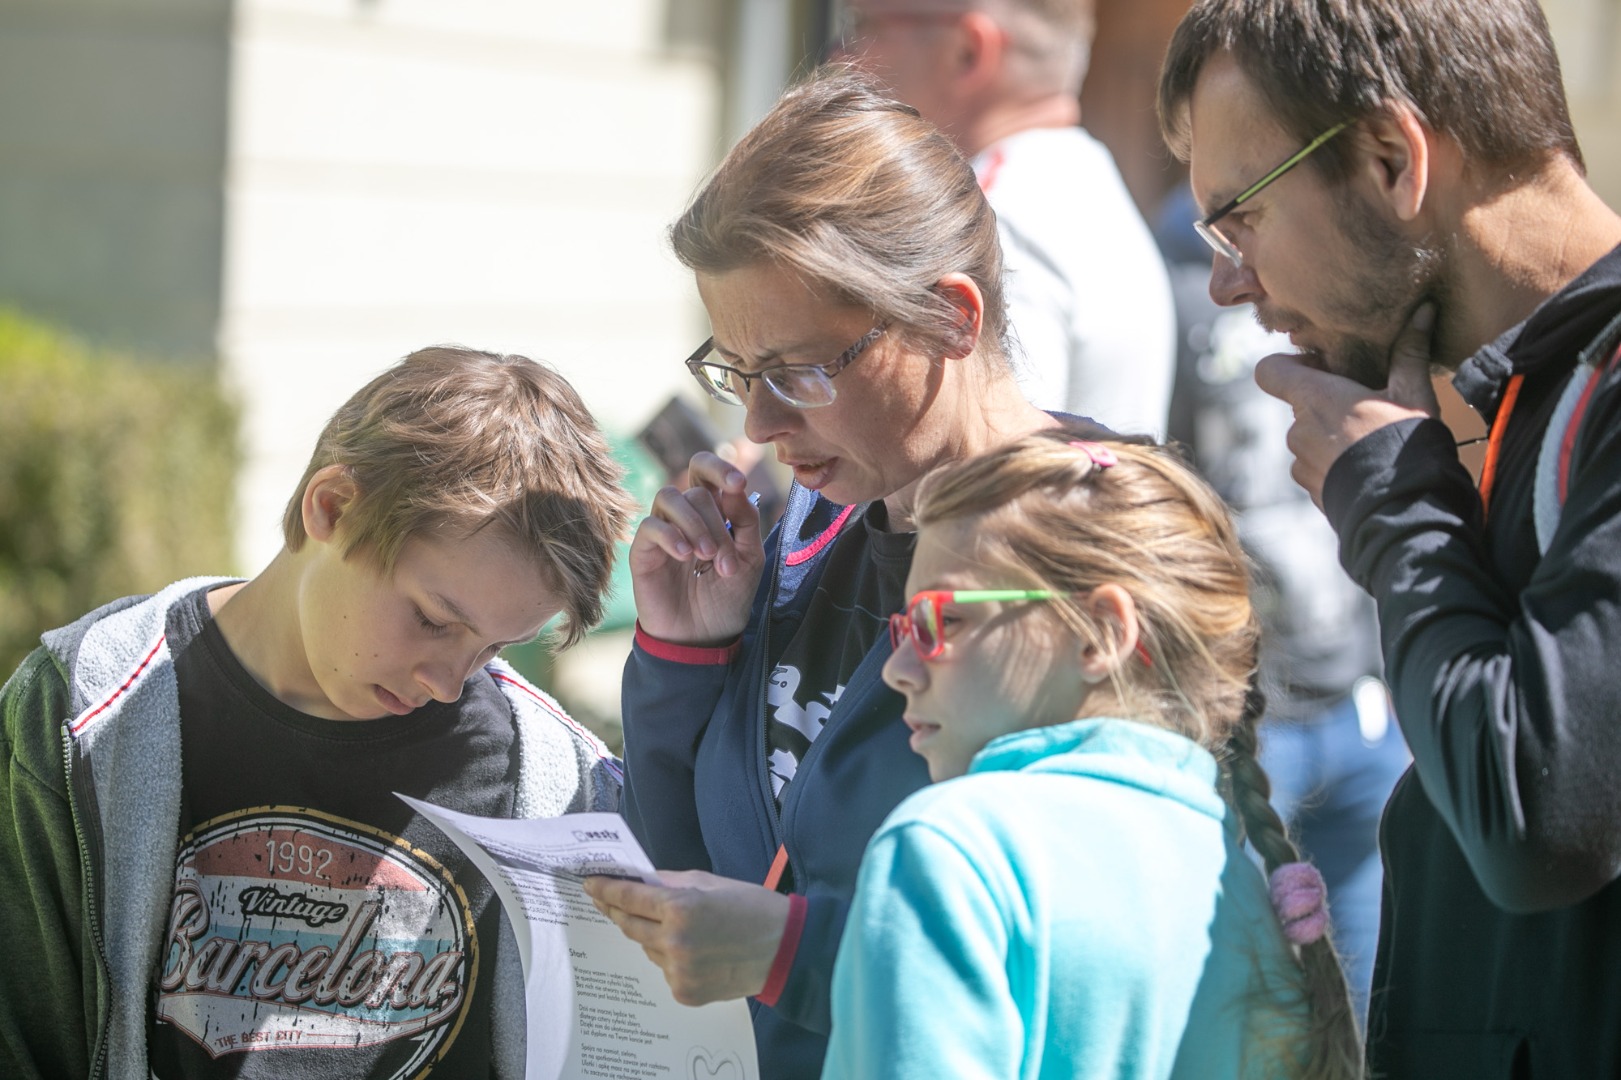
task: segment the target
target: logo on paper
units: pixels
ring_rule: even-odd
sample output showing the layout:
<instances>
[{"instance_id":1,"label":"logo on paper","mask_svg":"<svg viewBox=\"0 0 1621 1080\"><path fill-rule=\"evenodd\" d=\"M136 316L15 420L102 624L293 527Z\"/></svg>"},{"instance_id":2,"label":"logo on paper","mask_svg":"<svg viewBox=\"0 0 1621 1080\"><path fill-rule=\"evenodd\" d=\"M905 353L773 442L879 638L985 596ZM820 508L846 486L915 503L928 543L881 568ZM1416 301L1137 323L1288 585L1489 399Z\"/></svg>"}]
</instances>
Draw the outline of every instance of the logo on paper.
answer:
<instances>
[{"instance_id":1,"label":"logo on paper","mask_svg":"<svg viewBox=\"0 0 1621 1080\"><path fill-rule=\"evenodd\" d=\"M183 1031L215 1059L235 1053L319 1048L343 1050L397 1044L378 1076L409 1078L437 1059L454 1038L477 971L477 949L466 897L435 859L391 837L343 820L269 808L220 819L203 827L180 852L159 980L157 1016Z\"/></svg>"},{"instance_id":2,"label":"logo on paper","mask_svg":"<svg viewBox=\"0 0 1621 1080\"><path fill-rule=\"evenodd\" d=\"M612 829L601 829L597 830L573 830L572 835L577 842L585 843L602 841L619 842L620 838L619 831Z\"/></svg>"},{"instance_id":3,"label":"logo on paper","mask_svg":"<svg viewBox=\"0 0 1621 1080\"><path fill-rule=\"evenodd\" d=\"M689 1054L688 1067L690 1080L745 1080L746 1075L742 1062L736 1053L730 1051L714 1056L701 1047L693 1047Z\"/></svg>"}]
</instances>

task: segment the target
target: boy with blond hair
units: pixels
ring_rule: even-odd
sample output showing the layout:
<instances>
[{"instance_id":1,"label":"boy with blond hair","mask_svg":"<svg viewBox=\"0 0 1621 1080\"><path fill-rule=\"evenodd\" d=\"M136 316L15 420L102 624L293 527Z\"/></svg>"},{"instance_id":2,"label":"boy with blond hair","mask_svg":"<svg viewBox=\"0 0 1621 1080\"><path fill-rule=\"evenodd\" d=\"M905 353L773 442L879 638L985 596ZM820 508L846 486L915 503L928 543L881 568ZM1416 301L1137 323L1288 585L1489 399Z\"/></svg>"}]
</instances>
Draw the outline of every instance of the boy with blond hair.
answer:
<instances>
[{"instance_id":1,"label":"boy with blond hair","mask_svg":"<svg viewBox=\"0 0 1621 1080\"><path fill-rule=\"evenodd\" d=\"M604 439L576 393L556 372L525 358L443 346L417 351L358 391L328 422L284 519L285 546L253 580L186 579L150 597L122 599L48 635L1 691L0 932L15 957L0 980L0 1074L9 1077L308 1077L521 1076L524 1057L522 995L514 942L489 885L441 834L394 795L395 791L477 815L519 818L618 808L621 769L603 745L496 657L562 615L561 643L572 644L600 617L615 551L634 510Z\"/></svg>"}]
</instances>

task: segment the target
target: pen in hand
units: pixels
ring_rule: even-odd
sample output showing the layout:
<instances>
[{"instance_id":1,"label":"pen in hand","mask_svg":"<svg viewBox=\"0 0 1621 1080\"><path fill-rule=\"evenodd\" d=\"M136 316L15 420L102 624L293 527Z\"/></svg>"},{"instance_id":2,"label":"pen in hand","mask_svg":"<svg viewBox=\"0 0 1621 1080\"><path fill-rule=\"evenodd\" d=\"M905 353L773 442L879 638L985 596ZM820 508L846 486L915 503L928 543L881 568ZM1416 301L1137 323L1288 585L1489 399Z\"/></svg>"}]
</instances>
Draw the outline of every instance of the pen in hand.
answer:
<instances>
[{"instance_id":1,"label":"pen in hand","mask_svg":"<svg viewBox=\"0 0 1621 1080\"><path fill-rule=\"evenodd\" d=\"M698 577L708 572L713 567L713 560L702 560L695 563L692 573L694 577ZM748 500L750 505L757 508L761 499L761 493L757 491L749 493ZM729 534L732 529L731 521L727 521L724 526Z\"/></svg>"}]
</instances>

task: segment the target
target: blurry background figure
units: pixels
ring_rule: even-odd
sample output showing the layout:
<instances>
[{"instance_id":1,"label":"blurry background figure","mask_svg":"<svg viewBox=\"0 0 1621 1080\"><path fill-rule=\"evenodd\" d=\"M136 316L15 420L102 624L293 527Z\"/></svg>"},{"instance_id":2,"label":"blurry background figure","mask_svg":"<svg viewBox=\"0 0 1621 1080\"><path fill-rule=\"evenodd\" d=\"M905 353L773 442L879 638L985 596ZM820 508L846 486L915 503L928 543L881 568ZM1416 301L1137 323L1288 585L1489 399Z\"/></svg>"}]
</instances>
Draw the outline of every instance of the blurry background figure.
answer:
<instances>
[{"instance_id":1,"label":"blurry background figure","mask_svg":"<svg viewBox=\"0 0 1621 1080\"><path fill-rule=\"evenodd\" d=\"M1155 229L1169 268L1180 321L1177 373L1170 415L1170 436L1191 448L1197 466L1234 510L1241 540L1257 566L1255 604L1264 624L1260 666L1269 709L1260 737L1261 762L1274 783L1273 805L1326 880L1340 950L1359 1017L1365 1021L1378 928L1382 879L1377 828L1383 807L1410 759L1378 674L1381 666L1374 604L1339 566L1337 536L1304 489L1294 482L1286 436L1293 418L1289 407L1259 390L1252 377L1256 361L1269 353L1294 351L1287 336L1262 329L1249 306L1222 309L1209 298L1210 252L1191 227L1199 213L1185 184L1169 195Z\"/></svg>"},{"instance_id":2,"label":"blurry background figure","mask_svg":"<svg viewBox=\"0 0 1621 1080\"><path fill-rule=\"evenodd\" d=\"M675 395L670 398L637 435L637 440L658 463L664 482L684 491L689 486L688 467L693 455L701 451L714 452L746 474L746 490L760 496L757 506L763 529L770 530L786 507L785 485L780 482L760 446L741 436L728 440L722 437L708 415L683 396Z\"/></svg>"},{"instance_id":3,"label":"blurry background figure","mask_svg":"<svg viewBox=\"0 0 1621 1080\"><path fill-rule=\"evenodd\" d=\"M1109 150L1080 127L1079 89L1086 73L1095 24L1094 0L845 0L834 57L868 69L945 132L972 160L982 188L997 215L1007 268L1007 298L1015 342L1013 367L1025 394L1037 406L1089 416L1121 432L1164 433L1174 359L1174 313L1164 266Z\"/></svg>"}]
</instances>

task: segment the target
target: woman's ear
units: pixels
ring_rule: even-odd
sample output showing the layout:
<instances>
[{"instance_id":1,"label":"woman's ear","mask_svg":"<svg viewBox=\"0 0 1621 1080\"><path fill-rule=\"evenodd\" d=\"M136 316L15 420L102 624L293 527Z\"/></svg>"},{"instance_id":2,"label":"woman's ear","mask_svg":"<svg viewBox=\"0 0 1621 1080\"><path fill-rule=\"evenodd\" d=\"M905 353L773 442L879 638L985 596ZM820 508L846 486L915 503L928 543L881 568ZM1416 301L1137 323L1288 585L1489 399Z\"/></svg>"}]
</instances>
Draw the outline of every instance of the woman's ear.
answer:
<instances>
[{"instance_id":1,"label":"woman's ear","mask_svg":"<svg viewBox=\"0 0 1621 1080\"><path fill-rule=\"evenodd\" d=\"M1082 604L1083 610L1099 631L1099 641L1083 648L1080 664L1081 673L1088 682L1100 682L1121 668L1136 650L1139 638L1139 624L1134 600L1126 590L1115 584L1103 584L1092 590Z\"/></svg>"},{"instance_id":2,"label":"woman's ear","mask_svg":"<svg viewBox=\"0 0 1621 1080\"><path fill-rule=\"evenodd\" d=\"M317 470L306 485L301 502L301 511L305 532L312 541L323 543L331 542L340 520L354 503L358 495L358 486L353 479L347 466L335 464Z\"/></svg>"},{"instance_id":3,"label":"woman's ear","mask_svg":"<svg viewBox=\"0 0 1621 1080\"><path fill-rule=\"evenodd\" d=\"M942 277L933 288L958 311L958 318L947 354L949 358L960 359L971 354L977 346L982 328L984 309L984 298L978 286L967 274L953 272Z\"/></svg>"}]
</instances>

